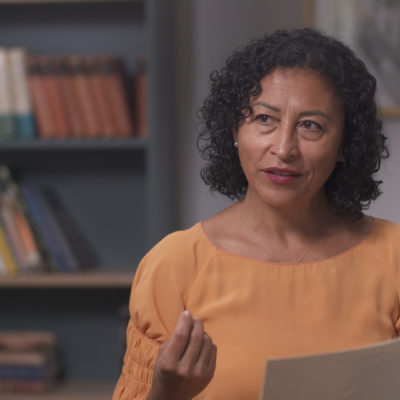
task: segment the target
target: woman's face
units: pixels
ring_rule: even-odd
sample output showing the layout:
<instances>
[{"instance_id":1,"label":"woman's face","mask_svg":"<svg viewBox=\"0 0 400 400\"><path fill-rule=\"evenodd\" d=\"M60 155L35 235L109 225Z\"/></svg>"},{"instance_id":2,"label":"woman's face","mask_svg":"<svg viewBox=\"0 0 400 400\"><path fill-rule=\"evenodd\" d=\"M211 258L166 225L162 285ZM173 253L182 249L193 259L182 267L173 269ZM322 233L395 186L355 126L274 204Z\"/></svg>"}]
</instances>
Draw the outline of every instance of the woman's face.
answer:
<instances>
[{"instance_id":1,"label":"woman's face","mask_svg":"<svg viewBox=\"0 0 400 400\"><path fill-rule=\"evenodd\" d=\"M242 167L248 181L248 190L246 196L256 196L266 203L274 207L281 207L297 205L312 205L314 200L325 199L323 187L340 158L340 151L344 126L344 114L343 107L334 87L317 72L306 69L276 69L261 80L262 91L260 95L249 100L253 113L243 121L233 136L238 143L238 151Z\"/></svg>"}]
</instances>

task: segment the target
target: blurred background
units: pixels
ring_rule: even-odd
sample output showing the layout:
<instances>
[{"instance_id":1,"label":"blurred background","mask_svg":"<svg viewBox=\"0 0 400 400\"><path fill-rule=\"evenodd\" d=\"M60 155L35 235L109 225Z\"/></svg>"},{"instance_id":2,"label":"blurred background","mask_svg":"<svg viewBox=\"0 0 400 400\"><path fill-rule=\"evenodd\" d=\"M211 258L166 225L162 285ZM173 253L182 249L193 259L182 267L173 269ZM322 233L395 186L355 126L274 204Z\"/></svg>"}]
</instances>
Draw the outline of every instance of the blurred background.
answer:
<instances>
[{"instance_id":1,"label":"blurred background","mask_svg":"<svg viewBox=\"0 0 400 400\"><path fill-rule=\"evenodd\" d=\"M173 230L187 228L226 207L230 201L212 192L201 181L199 173L203 163L196 150L197 122L196 114L209 90L209 76L212 71L221 68L233 50L262 35L280 28L317 27L351 44L382 82L379 99L391 156L376 175L383 180L383 194L366 213L399 222L400 108L396 103L400 81L398 53L400 11L398 2L393 0L21 0L0 0L0 398L25 400L35 393L49 400L109 399L120 372L124 351L130 287L138 262L157 241ZM25 355L35 353L34 361Z\"/></svg>"},{"instance_id":2,"label":"blurred background","mask_svg":"<svg viewBox=\"0 0 400 400\"><path fill-rule=\"evenodd\" d=\"M220 67L233 49L266 32L281 28L294 28L304 26L316 27L345 41L365 60L367 51L362 52L356 41L355 29L365 36L372 31L375 38L369 43L370 48L383 49L379 57L382 64L393 58L397 74L391 75L388 85L395 88L400 84L400 61L398 55L398 46L386 47L387 42L399 43L400 38L400 6L397 1L321 0L299 1L252 1L207 0L205 1L177 2L180 29L189 29L191 34L178 32L178 52L180 61L177 66L178 112L179 155L176 175L179 183L178 190L178 226L186 227L213 214L230 203L219 194L212 195L198 177L202 162L197 155L194 141L196 120L194 114L209 91L209 72ZM384 115L385 133L389 138L390 159L383 161L381 171L376 175L384 181L381 187L383 194L365 213L400 222L400 215L397 210L400 197L398 168L399 162L399 137L400 108L396 104L385 102L387 112ZM372 66L368 65L379 81L380 77ZM383 31L380 36L376 35L375 27ZM189 24L186 18L192 14L193 21ZM362 19L364 14L368 14L369 20Z\"/></svg>"}]
</instances>

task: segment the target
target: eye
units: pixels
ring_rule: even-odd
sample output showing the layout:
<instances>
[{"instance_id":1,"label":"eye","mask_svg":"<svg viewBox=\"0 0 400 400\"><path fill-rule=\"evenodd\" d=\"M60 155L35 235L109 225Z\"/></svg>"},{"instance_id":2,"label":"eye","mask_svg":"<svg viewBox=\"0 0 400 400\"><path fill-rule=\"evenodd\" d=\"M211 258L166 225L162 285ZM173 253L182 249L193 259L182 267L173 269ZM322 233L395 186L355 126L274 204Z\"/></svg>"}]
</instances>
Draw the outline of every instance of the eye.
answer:
<instances>
[{"instance_id":1,"label":"eye","mask_svg":"<svg viewBox=\"0 0 400 400\"><path fill-rule=\"evenodd\" d=\"M304 120L306 121L301 122L300 126L308 130L317 132L322 130L322 126L317 123L313 121L309 120Z\"/></svg>"},{"instance_id":2,"label":"eye","mask_svg":"<svg viewBox=\"0 0 400 400\"><path fill-rule=\"evenodd\" d=\"M313 121L309 120L304 120L306 121L301 121L299 125L299 132L302 137L307 140L311 140L312 141L317 140L321 137L323 133L323 129L321 125Z\"/></svg>"},{"instance_id":3,"label":"eye","mask_svg":"<svg viewBox=\"0 0 400 400\"><path fill-rule=\"evenodd\" d=\"M265 125L271 124L273 122L273 118L271 116L264 114L259 114L254 118L262 124Z\"/></svg>"}]
</instances>

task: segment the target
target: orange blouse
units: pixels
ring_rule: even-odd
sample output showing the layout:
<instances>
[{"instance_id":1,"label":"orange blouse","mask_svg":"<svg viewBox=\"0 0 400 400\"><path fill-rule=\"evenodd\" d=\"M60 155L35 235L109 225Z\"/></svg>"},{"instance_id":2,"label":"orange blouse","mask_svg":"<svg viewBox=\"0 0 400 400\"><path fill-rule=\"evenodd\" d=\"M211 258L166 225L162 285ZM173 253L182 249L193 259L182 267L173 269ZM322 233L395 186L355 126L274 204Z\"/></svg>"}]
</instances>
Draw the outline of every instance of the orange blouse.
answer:
<instances>
[{"instance_id":1,"label":"orange blouse","mask_svg":"<svg viewBox=\"0 0 400 400\"><path fill-rule=\"evenodd\" d=\"M399 313L400 257L400 225L376 218L373 228L365 240L350 249L333 257L321 261L292 264L283 264L259 261L228 253L212 245L205 234L200 223L187 230L170 234L154 247L142 260L136 273L132 288L130 304L131 317L127 331L127 347L122 372L114 392L113 400L145 399L151 385L153 368L160 344L169 339L175 327L179 314L186 309L203 321L206 330L218 347L216 371L212 381L195 400L257 400L259 396L266 360L271 357L280 357L345 349L396 337L400 329Z\"/></svg>"}]
</instances>

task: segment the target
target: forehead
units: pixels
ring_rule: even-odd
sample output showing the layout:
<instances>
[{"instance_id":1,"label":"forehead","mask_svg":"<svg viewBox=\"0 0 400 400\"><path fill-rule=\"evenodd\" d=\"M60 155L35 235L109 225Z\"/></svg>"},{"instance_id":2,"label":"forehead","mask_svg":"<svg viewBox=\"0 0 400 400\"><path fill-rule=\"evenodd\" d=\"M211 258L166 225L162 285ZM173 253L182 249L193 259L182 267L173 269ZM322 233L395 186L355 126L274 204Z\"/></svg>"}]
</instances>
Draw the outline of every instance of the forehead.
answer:
<instances>
[{"instance_id":1,"label":"forehead","mask_svg":"<svg viewBox=\"0 0 400 400\"><path fill-rule=\"evenodd\" d=\"M259 99L267 99L269 103L289 102L293 104L316 107L317 106L334 107L338 107L342 108L342 103L335 87L322 73L308 69L289 69L277 68L263 78L260 83L262 91L259 95L249 100L251 104L255 102Z\"/></svg>"}]
</instances>

